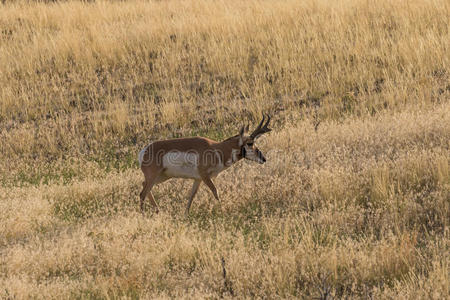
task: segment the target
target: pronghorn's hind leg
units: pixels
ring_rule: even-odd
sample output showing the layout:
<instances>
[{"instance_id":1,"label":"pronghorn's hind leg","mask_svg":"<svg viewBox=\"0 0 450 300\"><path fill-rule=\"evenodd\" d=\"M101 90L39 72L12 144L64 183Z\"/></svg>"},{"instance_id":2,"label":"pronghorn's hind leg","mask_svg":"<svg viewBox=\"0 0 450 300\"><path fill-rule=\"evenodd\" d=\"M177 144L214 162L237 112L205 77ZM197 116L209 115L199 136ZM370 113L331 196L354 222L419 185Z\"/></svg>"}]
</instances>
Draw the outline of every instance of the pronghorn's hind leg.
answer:
<instances>
[{"instance_id":1,"label":"pronghorn's hind leg","mask_svg":"<svg viewBox=\"0 0 450 300\"><path fill-rule=\"evenodd\" d=\"M158 213L159 213L159 208L155 200L151 191L149 191L147 195L147 196L150 201L150 202L155 209L155 212Z\"/></svg>"},{"instance_id":2,"label":"pronghorn's hind leg","mask_svg":"<svg viewBox=\"0 0 450 300\"><path fill-rule=\"evenodd\" d=\"M193 184L192 189L190 193L186 210L186 215L190 214L189 213L190 208L192 201L196 194L201 183L201 181L200 179L196 179Z\"/></svg>"},{"instance_id":3,"label":"pronghorn's hind leg","mask_svg":"<svg viewBox=\"0 0 450 300\"><path fill-rule=\"evenodd\" d=\"M161 170L153 170L151 171L143 170L145 178L145 180L143 183L143 189L140 194L140 208L143 213L144 209L144 202L147 195L152 205L156 210L156 212L159 212L158 206L154 199L154 198L151 192L152 187L157 183L157 180Z\"/></svg>"}]
</instances>

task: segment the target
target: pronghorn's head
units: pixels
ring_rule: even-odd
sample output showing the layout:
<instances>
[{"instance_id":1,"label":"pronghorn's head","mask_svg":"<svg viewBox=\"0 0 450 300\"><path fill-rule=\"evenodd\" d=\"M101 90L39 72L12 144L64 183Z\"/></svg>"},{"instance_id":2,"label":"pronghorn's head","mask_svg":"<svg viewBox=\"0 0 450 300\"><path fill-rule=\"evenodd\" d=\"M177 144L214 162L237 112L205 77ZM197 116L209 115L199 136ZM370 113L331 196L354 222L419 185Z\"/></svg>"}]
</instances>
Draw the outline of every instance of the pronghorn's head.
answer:
<instances>
[{"instance_id":1,"label":"pronghorn's head","mask_svg":"<svg viewBox=\"0 0 450 300\"><path fill-rule=\"evenodd\" d=\"M253 161L255 161L261 164L265 163L266 159L260 150L256 147L254 145L255 140L265 133L266 133L272 130L267 127L270 121L270 115L264 125L265 118L264 115L262 120L256 129L249 135L246 134L249 128L248 125L242 127L238 136L239 137L240 157Z\"/></svg>"}]
</instances>

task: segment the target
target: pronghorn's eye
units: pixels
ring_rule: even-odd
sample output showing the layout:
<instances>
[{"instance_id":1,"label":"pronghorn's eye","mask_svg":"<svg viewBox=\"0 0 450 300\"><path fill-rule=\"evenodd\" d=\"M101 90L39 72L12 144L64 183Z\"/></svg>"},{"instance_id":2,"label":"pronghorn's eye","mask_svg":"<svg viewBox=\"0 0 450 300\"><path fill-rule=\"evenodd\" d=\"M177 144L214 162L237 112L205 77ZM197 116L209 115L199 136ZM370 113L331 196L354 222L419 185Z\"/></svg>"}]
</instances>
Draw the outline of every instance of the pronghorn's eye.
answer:
<instances>
[{"instance_id":1,"label":"pronghorn's eye","mask_svg":"<svg viewBox=\"0 0 450 300\"><path fill-rule=\"evenodd\" d=\"M254 143L252 142L246 144L249 146L253 146Z\"/></svg>"}]
</instances>

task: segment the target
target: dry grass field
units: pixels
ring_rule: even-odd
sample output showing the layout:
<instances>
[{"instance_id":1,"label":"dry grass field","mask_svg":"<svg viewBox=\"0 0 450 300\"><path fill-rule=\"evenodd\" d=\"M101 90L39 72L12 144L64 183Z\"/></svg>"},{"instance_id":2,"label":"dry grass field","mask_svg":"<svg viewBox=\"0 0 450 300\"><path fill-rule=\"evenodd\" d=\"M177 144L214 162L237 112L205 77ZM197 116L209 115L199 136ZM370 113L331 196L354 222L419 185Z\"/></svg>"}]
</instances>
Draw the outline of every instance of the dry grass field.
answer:
<instances>
[{"instance_id":1,"label":"dry grass field","mask_svg":"<svg viewBox=\"0 0 450 300\"><path fill-rule=\"evenodd\" d=\"M236 0L98 1L4 1L0 6L0 299L15 299L242 298L361 299L448 299L450 292L450 171L450 2L445 0L361 1L357 0L253 1ZM200 135L220 140L237 133L240 126L249 121L254 127L264 111L273 115L273 131L256 143L269 161L264 165L242 161L215 179L221 200L220 204L203 185L194 200L189 217L183 216L191 181L173 179L153 189L161 213L140 213L138 201L143 177L137 162L137 154L150 140Z\"/></svg>"}]
</instances>

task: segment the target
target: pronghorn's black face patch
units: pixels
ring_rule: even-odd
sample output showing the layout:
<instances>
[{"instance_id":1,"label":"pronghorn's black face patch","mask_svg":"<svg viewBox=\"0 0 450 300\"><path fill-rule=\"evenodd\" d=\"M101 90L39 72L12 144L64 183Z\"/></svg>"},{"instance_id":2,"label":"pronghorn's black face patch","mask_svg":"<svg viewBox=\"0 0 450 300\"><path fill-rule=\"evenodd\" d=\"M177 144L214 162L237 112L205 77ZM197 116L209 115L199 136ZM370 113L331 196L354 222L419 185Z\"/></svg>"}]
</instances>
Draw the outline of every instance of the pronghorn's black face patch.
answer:
<instances>
[{"instance_id":1,"label":"pronghorn's black face patch","mask_svg":"<svg viewBox=\"0 0 450 300\"><path fill-rule=\"evenodd\" d=\"M249 137L245 136L241 136L241 144L242 142L241 149L241 157L249 160L257 162L261 164L265 163L266 159L262 153L258 148L254 146L254 140Z\"/></svg>"}]
</instances>

